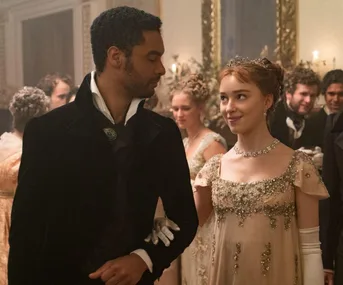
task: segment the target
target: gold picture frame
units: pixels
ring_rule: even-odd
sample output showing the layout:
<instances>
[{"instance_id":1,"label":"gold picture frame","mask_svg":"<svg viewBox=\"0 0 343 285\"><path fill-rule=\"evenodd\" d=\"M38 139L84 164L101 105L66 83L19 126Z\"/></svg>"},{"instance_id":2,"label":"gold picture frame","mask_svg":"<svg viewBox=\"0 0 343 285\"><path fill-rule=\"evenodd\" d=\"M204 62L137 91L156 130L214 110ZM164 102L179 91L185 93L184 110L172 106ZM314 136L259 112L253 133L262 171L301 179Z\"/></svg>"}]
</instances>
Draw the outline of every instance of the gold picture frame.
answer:
<instances>
[{"instance_id":1,"label":"gold picture frame","mask_svg":"<svg viewBox=\"0 0 343 285\"><path fill-rule=\"evenodd\" d=\"M283 67L290 68L296 64L297 56L297 0L276 0L276 40L275 59L281 63ZM206 68L214 64L221 65L221 15L221 0L202 0L202 41L203 63Z\"/></svg>"},{"instance_id":2,"label":"gold picture frame","mask_svg":"<svg viewBox=\"0 0 343 285\"><path fill-rule=\"evenodd\" d=\"M276 25L277 39L275 52L276 58L281 64L285 69L290 68L296 65L297 57L297 0L276 0L277 7L276 16Z\"/></svg>"},{"instance_id":3,"label":"gold picture frame","mask_svg":"<svg viewBox=\"0 0 343 285\"><path fill-rule=\"evenodd\" d=\"M205 69L209 69L213 65L220 65L221 61L221 5L221 0L202 0L202 8L201 12L202 18L201 17L202 31L202 55L203 65Z\"/></svg>"}]
</instances>

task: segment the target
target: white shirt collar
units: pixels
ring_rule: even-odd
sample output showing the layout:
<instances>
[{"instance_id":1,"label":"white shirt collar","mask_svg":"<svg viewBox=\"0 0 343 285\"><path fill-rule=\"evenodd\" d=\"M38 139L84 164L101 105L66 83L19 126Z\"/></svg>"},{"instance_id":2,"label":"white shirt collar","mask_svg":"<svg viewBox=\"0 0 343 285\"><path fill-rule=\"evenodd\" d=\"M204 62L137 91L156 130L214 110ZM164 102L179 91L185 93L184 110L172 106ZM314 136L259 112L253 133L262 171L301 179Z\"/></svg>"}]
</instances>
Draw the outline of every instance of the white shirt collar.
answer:
<instances>
[{"instance_id":1,"label":"white shirt collar","mask_svg":"<svg viewBox=\"0 0 343 285\"><path fill-rule=\"evenodd\" d=\"M294 139L296 139L300 138L305 127L305 120L302 121L302 125L300 129L298 131L295 127L293 120L291 118L287 117L286 119L286 123L288 127L292 129L294 131L293 135Z\"/></svg>"},{"instance_id":2,"label":"white shirt collar","mask_svg":"<svg viewBox=\"0 0 343 285\"><path fill-rule=\"evenodd\" d=\"M92 71L91 76L90 88L93 95L93 102L96 108L108 119L113 123L111 124L116 124L102 96L101 95L96 83L95 78L96 74L95 71ZM137 113L138 107L141 101L145 99L135 98L131 101L131 103L125 118L125 126L129 120Z\"/></svg>"},{"instance_id":3,"label":"white shirt collar","mask_svg":"<svg viewBox=\"0 0 343 285\"><path fill-rule=\"evenodd\" d=\"M326 106L328 105L324 105L323 110L324 108L324 112L328 115L332 114L331 113L328 107Z\"/></svg>"}]
</instances>

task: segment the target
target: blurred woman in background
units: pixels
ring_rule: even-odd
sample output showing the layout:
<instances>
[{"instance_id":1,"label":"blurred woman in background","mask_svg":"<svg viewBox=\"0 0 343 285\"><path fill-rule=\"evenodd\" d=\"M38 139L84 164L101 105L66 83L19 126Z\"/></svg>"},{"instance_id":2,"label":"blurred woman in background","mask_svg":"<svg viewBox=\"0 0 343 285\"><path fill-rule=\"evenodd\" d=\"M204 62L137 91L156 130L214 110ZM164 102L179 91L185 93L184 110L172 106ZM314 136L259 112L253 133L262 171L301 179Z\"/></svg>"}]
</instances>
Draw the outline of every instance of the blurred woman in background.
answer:
<instances>
[{"instance_id":1,"label":"blurred woman in background","mask_svg":"<svg viewBox=\"0 0 343 285\"><path fill-rule=\"evenodd\" d=\"M12 98L9 109L13 117L13 132L10 133L6 132L0 138L0 229L0 285L7 285L7 266L9 246L8 241L12 203L17 183L17 177L21 159L22 149L22 140L25 127L29 120L42 115L46 113L49 109L50 100L49 99L42 90L32 87L23 87Z\"/></svg>"},{"instance_id":2,"label":"blurred woman in background","mask_svg":"<svg viewBox=\"0 0 343 285\"><path fill-rule=\"evenodd\" d=\"M171 94L171 108L174 118L180 129L186 132L187 136L184 140L184 145L189 166L191 179L191 183L193 184L195 177L209 159L215 155L226 152L226 144L225 139L205 126L203 122L207 100L210 96L209 88L204 81L202 74L193 74L186 80L180 83ZM202 266L205 259L202 253L202 249L198 244L209 241L211 231L207 224L200 228L193 242L185 251L181 257L181 276L182 284L202 284L199 279L198 268ZM164 272L158 284L163 285L171 285L180 284L180 277L178 271L178 260L173 263L171 267ZM162 208L160 204L158 208Z\"/></svg>"}]
</instances>

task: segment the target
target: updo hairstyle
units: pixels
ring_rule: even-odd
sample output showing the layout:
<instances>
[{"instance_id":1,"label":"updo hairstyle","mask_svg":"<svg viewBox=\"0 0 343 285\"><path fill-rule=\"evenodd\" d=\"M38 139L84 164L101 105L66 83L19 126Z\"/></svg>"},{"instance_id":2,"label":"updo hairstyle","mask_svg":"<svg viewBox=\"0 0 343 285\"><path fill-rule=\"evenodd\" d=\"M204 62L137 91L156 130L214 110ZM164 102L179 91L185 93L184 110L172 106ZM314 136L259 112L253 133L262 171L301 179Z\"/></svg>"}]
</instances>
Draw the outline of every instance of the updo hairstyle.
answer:
<instances>
[{"instance_id":1,"label":"updo hairstyle","mask_svg":"<svg viewBox=\"0 0 343 285\"><path fill-rule=\"evenodd\" d=\"M221 81L225 77L231 75L235 76L239 81L246 83L250 82L255 84L260 90L263 95L272 94L273 98L273 102L272 106L268 109L267 114L267 118L275 110L275 106L279 101L283 93L284 85L284 71L280 65L273 63L266 58L260 58L252 60L245 58L240 57L236 57L228 62L221 72L220 77Z\"/></svg>"},{"instance_id":2,"label":"updo hairstyle","mask_svg":"<svg viewBox=\"0 0 343 285\"><path fill-rule=\"evenodd\" d=\"M49 108L50 101L49 99L42 90L35 87L29 87L25 86L16 93L14 95L10 103L9 109L13 117L13 125L16 130L20 132L24 132L25 127L29 120L35 117L38 117L48 112Z\"/></svg>"}]
</instances>

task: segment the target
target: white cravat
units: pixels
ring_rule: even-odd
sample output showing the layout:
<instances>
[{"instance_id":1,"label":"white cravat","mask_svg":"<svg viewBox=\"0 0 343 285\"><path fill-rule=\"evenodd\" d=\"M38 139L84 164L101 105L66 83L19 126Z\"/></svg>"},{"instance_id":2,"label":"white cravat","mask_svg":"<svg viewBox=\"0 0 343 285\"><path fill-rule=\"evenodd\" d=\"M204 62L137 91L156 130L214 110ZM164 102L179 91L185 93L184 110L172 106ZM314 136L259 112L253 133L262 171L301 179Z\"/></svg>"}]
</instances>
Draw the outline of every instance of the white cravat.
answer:
<instances>
[{"instance_id":1,"label":"white cravat","mask_svg":"<svg viewBox=\"0 0 343 285\"><path fill-rule=\"evenodd\" d=\"M287 126L293 130L294 130L294 135L293 133L294 139L296 139L300 138L305 127L305 120L303 120L301 128L298 130L295 128L293 120L288 117L287 116L286 121Z\"/></svg>"},{"instance_id":2,"label":"white cravat","mask_svg":"<svg viewBox=\"0 0 343 285\"><path fill-rule=\"evenodd\" d=\"M324 105L323 110L324 108L324 112L328 115L332 114L331 113L331 112L327 106L328 105Z\"/></svg>"},{"instance_id":3,"label":"white cravat","mask_svg":"<svg viewBox=\"0 0 343 285\"><path fill-rule=\"evenodd\" d=\"M96 83L95 79L95 75L96 75L95 71L92 71L91 75L91 79L90 88L93 95L93 102L95 106L106 118L112 122L112 124L116 124L103 98L101 95ZM139 98L134 98L131 102L130 106L125 118L125 124L137 113L138 107L140 102L144 100Z\"/></svg>"},{"instance_id":4,"label":"white cravat","mask_svg":"<svg viewBox=\"0 0 343 285\"><path fill-rule=\"evenodd\" d=\"M95 106L106 118L112 122L112 124L116 124L102 96L101 95L96 83L95 79L95 75L96 75L95 71L92 71L91 76L90 88L93 95L93 102ZM130 106L125 118L125 125L137 112L139 104L144 99L134 98L131 102ZM138 249L132 252L132 253L136 254L141 257L148 267L148 269L149 269L151 273L153 269L153 265L151 260L149 256L145 250L141 249Z\"/></svg>"}]
</instances>

